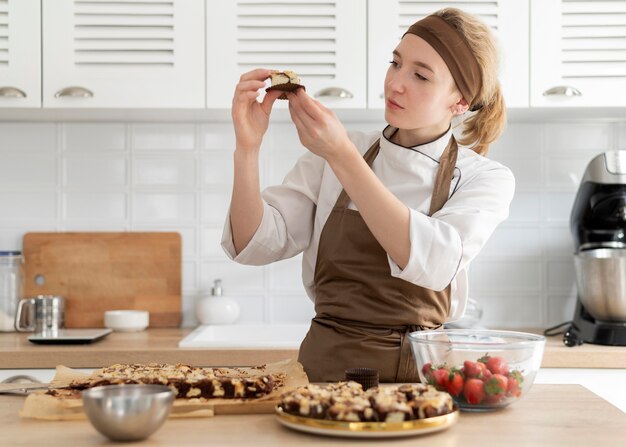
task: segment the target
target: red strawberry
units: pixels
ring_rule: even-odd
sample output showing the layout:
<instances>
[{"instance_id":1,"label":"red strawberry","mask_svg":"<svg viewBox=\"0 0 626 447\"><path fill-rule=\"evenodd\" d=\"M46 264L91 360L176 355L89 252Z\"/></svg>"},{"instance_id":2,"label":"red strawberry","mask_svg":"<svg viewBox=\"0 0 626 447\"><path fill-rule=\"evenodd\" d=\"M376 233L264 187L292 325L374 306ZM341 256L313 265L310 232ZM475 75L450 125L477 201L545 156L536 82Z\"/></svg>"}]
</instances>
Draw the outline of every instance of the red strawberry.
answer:
<instances>
[{"instance_id":1,"label":"red strawberry","mask_svg":"<svg viewBox=\"0 0 626 447\"><path fill-rule=\"evenodd\" d=\"M477 363L467 360L465 362L464 360L463 372L464 376L470 378L476 378L481 377L482 373L482 369Z\"/></svg>"},{"instance_id":2,"label":"red strawberry","mask_svg":"<svg viewBox=\"0 0 626 447\"><path fill-rule=\"evenodd\" d=\"M474 405L479 404L483 400L484 392L484 386L483 382L479 379L475 378L470 378L466 380L463 389L463 394L465 398L468 403Z\"/></svg>"},{"instance_id":3,"label":"red strawberry","mask_svg":"<svg viewBox=\"0 0 626 447\"><path fill-rule=\"evenodd\" d=\"M460 372L456 371L452 371L449 376L449 383L447 387L446 391L453 396L459 396L463 390L464 384L463 377Z\"/></svg>"},{"instance_id":4,"label":"red strawberry","mask_svg":"<svg viewBox=\"0 0 626 447\"><path fill-rule=\"evenodd\" d=\"M508 376L507 395L514 397L521 397L521 390L520 388L523 382L523 377L519 371L512 371Z\"/></svg>"},{"instance_id":5,"label":"red strawberry","mask_svg":"<svg viewBox=\"0 0 626 447\"><path fill-rule=\"evenodd\" d=\"M486 365L489 370L494 374L508 375L509 370L509 366L505 359L495 356L497 357L491 357L487 360Z\"/></svg>"},{"instance_id":6,"label":"red strawberry","mask_svg":"<svg viewBox=\"0 0 626 447\"><path fill-rule=\"evenodd\" d=\"M429 363L424 364L422 368L422 372L426 379L429 380L429 379L432 374L432 365L429 361Z\"/></svg>"},{"instance_id":7,"label":"red strawberry","mask_svg":"<svg viewBox=\"0 0 626 447\"><path fill-rule=\"evenodd\" d=\"M494 374L489 380L485 382L484 389L487 396L486 401L490 403L495 403L500 401L504 396L508 388L508 380L506 376L499 374Z\"/></svg>"},{"instance_id":8,"label":"red strawberry","mask_svg":"<svg viewBox=\"0 0 626 447\"><path fill-rule=\"evenodd\" d=\"M433 371L432 375L435 385L439 390L443 391L447 390L449 384L449 380L450 372L445 368L440 368Z\"/></svg>"},{"instance_id":9,"label":"red strawberry","mask_svg":"<svg viewBox=\"0 0 626 447\"><path fill-rule=\"evenodd\" d=\"M488 381L492 376L492 372L490 371L485 363L478 361L480 362L477 362L478 367L482 370L479 376L483 381Z\"/></svg>"}]
</instances>

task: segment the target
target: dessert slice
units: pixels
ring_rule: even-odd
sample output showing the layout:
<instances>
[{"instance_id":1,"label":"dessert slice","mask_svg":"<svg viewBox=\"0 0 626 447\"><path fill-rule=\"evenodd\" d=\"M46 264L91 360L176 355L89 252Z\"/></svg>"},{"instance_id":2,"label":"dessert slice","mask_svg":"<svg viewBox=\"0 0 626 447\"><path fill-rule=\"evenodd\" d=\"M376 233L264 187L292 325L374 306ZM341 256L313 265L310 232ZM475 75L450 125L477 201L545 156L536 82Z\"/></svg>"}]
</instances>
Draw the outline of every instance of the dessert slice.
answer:
<instances>
[{"instance_id":1,"label":"dessert slice","mask_svg":"<svg viewBox=\"0 0 626 447\"><path fill-rule=\"evenodd\" d=\"M300 82L300 78L295 72L288 70L284 71L278 71L274 72L270 75L271 81L271 86L266 89L266 92L273 90L279 90L284 92L290 92L294 91L299 88L305 88ZM277 98L285 100L287 99L286 93L283 94Z\"/></svg>"},{"instance_id":2,"label":"dessert slice","mask_svg":"<svg viewBox=\"0 0 626 447\"><path fill-rule=\"evenodd\" d=\"M272 374L266 374L250 377L239 375L224 374L220 368L203 368L180 364L154 364L118 364L95 371L91 376L84 380L73 381L70 385L69 389L80 390L105 385L142 384L163 384L175 390L178 398L257 398L267 395L275 388L277 380Z\"/></svg>"}]
</instances>

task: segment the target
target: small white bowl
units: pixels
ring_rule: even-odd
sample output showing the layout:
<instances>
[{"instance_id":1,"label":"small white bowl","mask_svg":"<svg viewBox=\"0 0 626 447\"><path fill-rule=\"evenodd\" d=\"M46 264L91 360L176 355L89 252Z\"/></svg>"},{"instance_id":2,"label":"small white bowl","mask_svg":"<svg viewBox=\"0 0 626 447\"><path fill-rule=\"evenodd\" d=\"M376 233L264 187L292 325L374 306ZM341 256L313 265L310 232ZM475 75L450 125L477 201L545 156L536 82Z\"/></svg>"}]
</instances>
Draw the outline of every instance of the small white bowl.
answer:
<instances>
[{"instance_id":1,"label":"small white bowl","mask_svg":"<svg viewBox=\"0 0 626 447\"><path fill-rule=\"evenodd\" d=\"M133 310L112 310L110 311L106 311L104 315L104 326L115 331L124 332L133 332L145 330L149 325L149 311Z\"/></svg>"}]
</instances>

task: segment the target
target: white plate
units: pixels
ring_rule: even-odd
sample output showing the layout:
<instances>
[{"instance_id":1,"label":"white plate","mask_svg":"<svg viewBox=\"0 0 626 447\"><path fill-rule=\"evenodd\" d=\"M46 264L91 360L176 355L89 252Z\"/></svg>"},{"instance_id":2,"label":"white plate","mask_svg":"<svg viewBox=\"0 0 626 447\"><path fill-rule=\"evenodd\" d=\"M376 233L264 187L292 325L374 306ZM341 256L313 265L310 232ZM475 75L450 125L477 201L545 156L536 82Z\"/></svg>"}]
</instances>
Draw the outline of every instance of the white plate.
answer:
<instances>
[{"instance_id":1,"label":"white plate","mask_svg":"<svg viewBox=\"0 0 626 447\"><path fill-rule=\"evenodd\" d=\"M452 413L430 418L395 423L375 422L347 422L324 420L297 416L286 413L276 407L277 421L281 424L291 429L303 432L327 436L362 438L384 438L416 436L444 430L457 422L459 414L458 409Z\"/></svg>"}]
</instances>

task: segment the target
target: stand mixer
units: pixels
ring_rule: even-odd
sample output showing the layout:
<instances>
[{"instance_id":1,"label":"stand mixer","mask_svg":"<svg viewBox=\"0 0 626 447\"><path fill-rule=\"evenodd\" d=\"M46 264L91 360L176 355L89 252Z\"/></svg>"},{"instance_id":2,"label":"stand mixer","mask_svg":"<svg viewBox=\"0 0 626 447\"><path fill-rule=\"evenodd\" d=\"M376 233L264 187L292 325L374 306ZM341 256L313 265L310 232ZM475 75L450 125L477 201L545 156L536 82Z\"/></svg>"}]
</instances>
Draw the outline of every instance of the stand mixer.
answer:
<instances>
[{"instance_id":1,"label":"stand mixer","mask_svg":"<svg viewBox=\"0 0 626 447\"><path fill-rule=\"evenodd\" d=\"M587 167L575 199L570 219L570 227L574 240L575 249L574 258L578 291L576 307L573 322L564 335L563 341L566 346L576 346L585 342L594 344L626 346L626 151L607 151L593 158Z\"/></svg>"}]
</instances>

